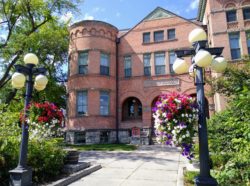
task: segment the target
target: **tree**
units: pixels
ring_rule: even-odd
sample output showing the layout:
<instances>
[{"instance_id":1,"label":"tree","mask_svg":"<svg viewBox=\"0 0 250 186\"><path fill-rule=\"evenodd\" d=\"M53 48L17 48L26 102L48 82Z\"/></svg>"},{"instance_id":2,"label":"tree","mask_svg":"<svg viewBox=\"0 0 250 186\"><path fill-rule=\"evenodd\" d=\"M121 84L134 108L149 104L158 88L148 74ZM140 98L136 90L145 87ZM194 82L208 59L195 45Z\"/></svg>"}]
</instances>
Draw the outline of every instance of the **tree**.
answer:
<instances>
[{"instance_id":1,"label":"tree","mask_svg":"<svg viewBox=\"0 0 250 186\"><path fill-rule=\"evenodd\" d=\"M10 78L10 74L15 64L22 63L23 55L29 52L37 53L41 65L47 67L49 78L55 78L56 81L64 81L66 76L58 71L59 67L67 62L68 40L69 40L67 22L61 21L59 17L69 11L77 11L77 5L80 0L5 0L1 0L0 7L0 32L4 34L0 39L0 57L1 65L5 66L5 70L0 78L0 89L2 93L7 91L2 91L6 86ZM12 91L8 95L10 97L6 100L7 104L16 94L16 90Z\"/></svg>"}]
</instances>

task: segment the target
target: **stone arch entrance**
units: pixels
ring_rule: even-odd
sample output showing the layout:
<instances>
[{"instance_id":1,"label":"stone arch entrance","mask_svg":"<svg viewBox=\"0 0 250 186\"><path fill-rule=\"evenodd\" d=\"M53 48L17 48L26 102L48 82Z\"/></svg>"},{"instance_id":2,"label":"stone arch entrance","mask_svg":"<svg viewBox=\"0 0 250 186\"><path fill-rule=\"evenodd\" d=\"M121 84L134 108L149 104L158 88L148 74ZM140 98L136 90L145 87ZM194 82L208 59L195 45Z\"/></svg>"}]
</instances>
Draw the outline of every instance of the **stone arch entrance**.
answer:
<instances>
[{"instance_id":1,"label":"stone arch entrance","mask_svg":"<svg viewBox=\"0 0 250 186\"><path fill-rule=\"evenodd\" d=\"M141 120L140 121L142 120L142 104L140 100L138 98L134 97L129 97L123 102L122 107L122 121Z\"/></svg>"}]
</instances>

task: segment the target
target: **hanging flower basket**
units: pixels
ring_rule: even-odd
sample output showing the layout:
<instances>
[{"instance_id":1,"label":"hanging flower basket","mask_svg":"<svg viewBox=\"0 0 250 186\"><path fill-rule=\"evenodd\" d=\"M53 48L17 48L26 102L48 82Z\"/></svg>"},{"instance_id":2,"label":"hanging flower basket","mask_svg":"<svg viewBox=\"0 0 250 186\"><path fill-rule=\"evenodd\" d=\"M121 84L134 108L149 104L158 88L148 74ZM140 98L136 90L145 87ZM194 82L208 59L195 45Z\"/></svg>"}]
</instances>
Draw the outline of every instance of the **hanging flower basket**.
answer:
<instances>
[{"instance_id":1,"label":"hanging flower basket","mask_svg":"<svg viewBox=\"0 0 250 186\"><path fill-rule=\"evenodd\" d=\"M182 151L182 155L186 157L190 160L193 158L193 143L194 145L193 139L195 132L195 125L197 125L198 116L198 112L197 105L194 98L190 96L184 94L180 94L173 92L173 93L161 95L156 102L153 108L153 116L155 120L154 125L156 137L158 143L167 144L165 145L181 147Z\"/></svg>"}]
</instances>

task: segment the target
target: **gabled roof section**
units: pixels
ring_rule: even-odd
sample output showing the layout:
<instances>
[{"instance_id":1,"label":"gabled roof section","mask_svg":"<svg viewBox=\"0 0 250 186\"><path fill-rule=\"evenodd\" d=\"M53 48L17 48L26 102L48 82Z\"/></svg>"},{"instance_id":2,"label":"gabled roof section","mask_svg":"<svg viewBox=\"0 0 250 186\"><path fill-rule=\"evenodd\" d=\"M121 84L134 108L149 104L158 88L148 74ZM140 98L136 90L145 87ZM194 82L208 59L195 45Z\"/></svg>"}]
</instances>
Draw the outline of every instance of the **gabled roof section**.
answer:
<instances>
[{"instance_id":1,"label":"gabled roof section","mask_svg":"<svg viewBox=\"0 0 250 186\"><path fill-rule=\"evenodd\" d=\"M153 20L157 19L168 18L176 16L172 13L160 7L158 7L147 16L142 20L144 21L149 20Z\"/></svg>"},{"instance_id":2,"label":"gabled roof section","mask_svg":"<svg viewBox=\"0 0 250 186\"><path fill-rule=\"evenodd\" d=\"M201 22L203 21L204 16L206 8L207 0L200 0L199 2L198 11L197 20Z\"/></svg>"},{"instance_id":3,"label":"gabled roof section","mask_svg":"<svg viewBox=\"0 0 250 186\"><path fill-rule=\"evenodd\" d=\"M197 23L182 17L174 13L164 9L160 7L158 7L155 9L143 19L137 24L132 28L125 33L125 34L120 37L121 38L125 36L129 33L140 24L145 21L160 19L168 18L173 17L178 17L184 20L186 20L186 21L196 25L200 27L200 24L197 24Z\"/></svg>"}]
</instances>

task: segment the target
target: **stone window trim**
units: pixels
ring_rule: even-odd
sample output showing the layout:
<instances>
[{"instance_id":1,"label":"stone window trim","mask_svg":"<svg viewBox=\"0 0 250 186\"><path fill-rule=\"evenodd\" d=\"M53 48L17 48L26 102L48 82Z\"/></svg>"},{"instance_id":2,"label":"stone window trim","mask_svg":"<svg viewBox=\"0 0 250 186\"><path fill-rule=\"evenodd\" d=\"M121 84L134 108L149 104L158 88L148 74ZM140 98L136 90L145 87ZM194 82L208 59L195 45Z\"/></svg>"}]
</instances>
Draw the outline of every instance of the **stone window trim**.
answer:
<instances>
[{"instance_id":1,"label":"stone window trim","mask_svg":"<svg viewBox=\"0 0 250 186\"><path fill-rule=\"evenodd\" d=\"M83 117L88 116L88 90L86 89L79 89L81 90L77 90L75 91L76 99L76 112L75 116L78 117ZM78 111L78 104L79 96L78 98L79 93L86 93L86 105L82 105L83 107L85 106L86 108L86 113L80 114Z\"/></svg>"},{"instance_id":2,"label":"stone window trim","mask_svg":"<svg viewBox=\"0 0 250 186\"><path fill-rule=\"evenodd\" d=\"M142 45L150 45L163 43L172 42L178 41L178 39L176 38L174 39L165 40L156 42L145 43L142 43Z\"/></svg>"}]
</instances>

